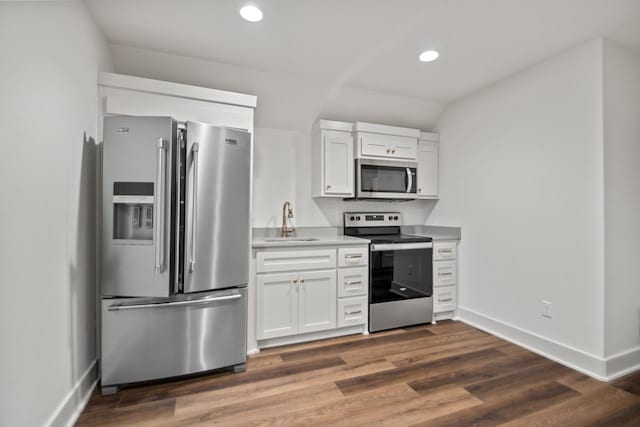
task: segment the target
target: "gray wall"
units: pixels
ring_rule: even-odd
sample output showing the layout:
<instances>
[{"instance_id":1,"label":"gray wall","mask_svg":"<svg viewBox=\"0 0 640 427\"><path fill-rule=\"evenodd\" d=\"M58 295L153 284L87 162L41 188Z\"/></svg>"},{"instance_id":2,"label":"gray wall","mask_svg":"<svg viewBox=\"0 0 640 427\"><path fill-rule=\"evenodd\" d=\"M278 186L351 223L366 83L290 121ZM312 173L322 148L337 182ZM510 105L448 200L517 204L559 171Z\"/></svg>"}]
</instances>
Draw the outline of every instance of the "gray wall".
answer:
<instances>
[{"instance_id":1,"label":"gray wall","mask_svg":"<svg viewBox=\"0 0 640 427\"><path fill-rule=\"evenodd\" d=\"M461 307L516 329L511 330L539 337L570 352L596 360L603 356L604 237L602 107L602 41L596 40L577 47L497 83L448 107L438 123L441 139L442 198L427 222L431 224L457 224L463 228L461 259ZM552 301L553 319L541 317L542 300Z\"/></svg>"},{"instance_id":2,"label":"gray wall","mask_svg":"<svg viewBox=\"0 0 640 427\"><path fill-rule=\"evenodd\" d=\"M97 112L97 71L110 69L107 47L82 2L0 2L0 94L0 127L2 131L2 155L0 159L0 197L2 201L0 224L0 258L2 262L2 297L0 301L0 397L0 426L37 426L66 423L95 375L94 362L96 358L95 321L95 187Z\"/></svg>"},{"instance_id":3,"label":"gray wall","mask_svg":"<svg viewBox=\"0 0 640 427\"><path fill-rule=\"evenodd\" d=\"M606 286L605 327L605 352L607 357L617 356L626 353L636 365L640 365L640 168L638 164L640 160L640 55L607 41L604 45L604 114L605 206L605 246L606 250L605 279Z\"/></svg>"}]
</instances>

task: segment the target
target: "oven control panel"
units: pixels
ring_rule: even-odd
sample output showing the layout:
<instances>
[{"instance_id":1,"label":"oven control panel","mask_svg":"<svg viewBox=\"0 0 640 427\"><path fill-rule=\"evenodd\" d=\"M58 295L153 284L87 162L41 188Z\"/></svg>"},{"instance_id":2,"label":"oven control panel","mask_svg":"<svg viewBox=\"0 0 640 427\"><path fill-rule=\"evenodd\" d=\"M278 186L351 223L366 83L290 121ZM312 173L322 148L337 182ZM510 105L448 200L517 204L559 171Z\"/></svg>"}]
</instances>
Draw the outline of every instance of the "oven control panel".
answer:
<instances>
[{"instance_id":1,"label":"oven control panel","mask_svg":"<svg viewBox=\"0 0 640 427\"><path fill-rule=\"evenodd\" d=\"M344 223L345 227L369 227L392 226L398 226L402 225L402 214L398 212L348 212L344 214Z\"/></svg>"}]
</instances>

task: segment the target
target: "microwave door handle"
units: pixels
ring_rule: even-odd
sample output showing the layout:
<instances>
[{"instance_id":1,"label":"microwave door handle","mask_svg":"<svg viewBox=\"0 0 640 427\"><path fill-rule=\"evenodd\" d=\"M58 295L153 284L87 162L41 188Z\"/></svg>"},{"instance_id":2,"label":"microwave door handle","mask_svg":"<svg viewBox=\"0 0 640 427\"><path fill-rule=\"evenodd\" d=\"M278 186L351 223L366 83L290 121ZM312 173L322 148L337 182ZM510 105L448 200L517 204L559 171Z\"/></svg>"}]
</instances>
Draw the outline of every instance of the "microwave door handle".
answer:
<instances>
[{"instance_id":1,"label":"microwave door handle","mask_svg":"<svg viewBox=\"0 0 640 427\"><path fill-rule=\"evenodd\" d=\"M155 266L154 271L156 275L164 273L164 252L165 204L165 181L166 177L165 168L166 144L162 138L158 138L157 143L157 163L156 192L154 200L155 208L154 223L155 239Z\"/></svg>"},{"instance_id":2,"label":"microwave door handle","mask_svg":"<svg viewBox=\"0 0 640 427\"><path fill-rule=\"evenodd\" d=\"M191 245L191 255L189 265L189 271L191 272L195 271L196 257L196 234L197 222L197 210L198 204L197 200L198 194L198 172L199 150L199 142L194 142L192 146L193 164L193 181L192 212Z\"/></svg>"},{"instance_id":3,"label":"microwave door handle","mask_svg":"<svg viewBox=\"0 0 640 427\"><path fill-rule=\"evenodd\" d=\"M413 182L413 180L411 170L410 168L406 168L407 178L407 186L406 193L410 193L412 188Z\"/></svg>"}]
</instances>

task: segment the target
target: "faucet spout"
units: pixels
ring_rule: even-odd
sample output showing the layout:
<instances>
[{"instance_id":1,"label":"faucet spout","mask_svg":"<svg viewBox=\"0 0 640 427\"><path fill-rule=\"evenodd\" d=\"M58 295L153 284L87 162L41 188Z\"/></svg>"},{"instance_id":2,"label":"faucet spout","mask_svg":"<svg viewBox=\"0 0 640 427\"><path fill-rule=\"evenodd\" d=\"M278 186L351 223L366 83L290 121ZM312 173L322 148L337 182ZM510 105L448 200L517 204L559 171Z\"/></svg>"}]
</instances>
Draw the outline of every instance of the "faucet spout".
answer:
<instances>
[{"instance_id":1,"label":"faucet spout","mask_svg":"<svg viewBox=\"0 0 640 427\"><path fill-rule=\"evenodd\" d=\"M282 215L282 224L281 231L282 237L288 237L289 234L295 231L295 227L288 227L287 222L287 218L293 218L293 212L291 203L288 201L286 201L283 206Z\"/></svg>"}]
</instances>

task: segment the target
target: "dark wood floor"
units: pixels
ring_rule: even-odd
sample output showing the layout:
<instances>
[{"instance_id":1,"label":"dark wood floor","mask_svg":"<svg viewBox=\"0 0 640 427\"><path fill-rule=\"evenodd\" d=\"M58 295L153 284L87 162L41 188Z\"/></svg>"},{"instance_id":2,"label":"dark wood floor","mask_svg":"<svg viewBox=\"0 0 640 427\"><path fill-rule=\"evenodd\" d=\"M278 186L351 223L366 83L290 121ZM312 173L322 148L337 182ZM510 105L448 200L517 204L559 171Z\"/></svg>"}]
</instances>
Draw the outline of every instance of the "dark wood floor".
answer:
<instances>
[{"instance_id":1,"label":"dark wood floor","mask_svg":"<svg viewBox=\"0 0 640 427\"><path fill-rule=\"evenodd\" d=\"M77 425L147 425L151 426L198 425L266 425L279 424L302 425L414 425L437 426L497 425L526 426L546 425L569 426L640 426L640 373L609 384L602 383L514 345L461 323L449 321L435 325L395 330L367 336L360 335L266 350L249 359L247 372L238 374L222 373L181 381L127 389L114 396L103 397L95 392Z\"/></svg>"}]
</instances>

